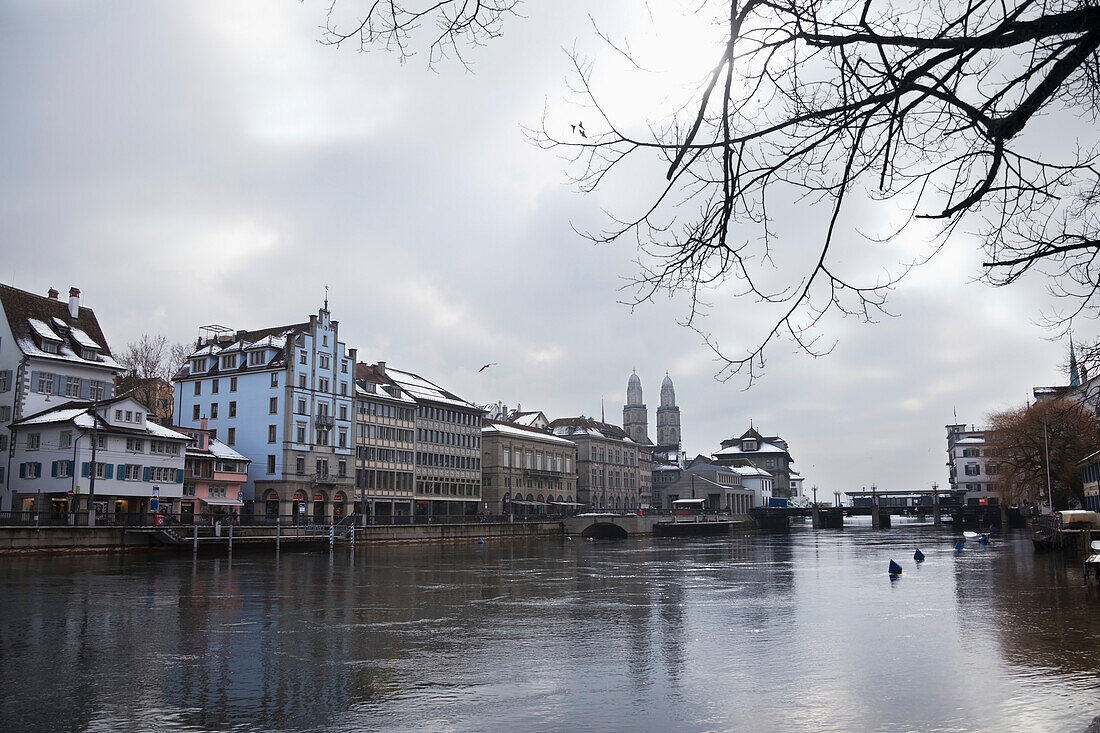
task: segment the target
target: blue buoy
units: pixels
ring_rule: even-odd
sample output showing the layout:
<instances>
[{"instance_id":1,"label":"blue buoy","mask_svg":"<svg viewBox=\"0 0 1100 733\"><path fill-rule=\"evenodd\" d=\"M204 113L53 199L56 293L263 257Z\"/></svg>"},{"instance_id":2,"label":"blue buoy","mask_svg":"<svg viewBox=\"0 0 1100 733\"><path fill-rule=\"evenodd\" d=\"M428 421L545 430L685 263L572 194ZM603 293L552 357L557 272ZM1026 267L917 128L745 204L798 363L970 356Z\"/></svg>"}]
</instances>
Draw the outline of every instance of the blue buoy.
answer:
<instances>
[{"instance_id":1,"label":"blue buoy","mask_svg":"<svg viewBox=\"0 0 1100 733\"><path fill-rule=\"evenodd\" d=\"M954 549L957 553L961 553L964 547L964 543L961 539L955 543Z\"/></svg>"},{"instance_id":2,"label":"blue buoy","mask_svg":"<svg viewBox=\"0 0 1100 733\"><path fill-rule=\"evenodd\" d=\"M918 548L914 554L914 558L915 562L919 563L924 562L925 556Z\"/></svg>"},{"instance_id":3,"label":"blue buoy","mask_svg":"<svg viewBox=\"0 0 1100 733\"><path fill-rule=\"evenodd\" d=\"M484 544L484 539L479 537L477 541L477 544L480 545Z\"/></svg>"},{"instance_id":4,"label":"blue buoy","mask_svg":"<svg viewBox=\"0 0 1100 733\"><path fill-rule=\"evenodd\" d=\"M978 542L981 544L988 544L989 539L989 535L984 534L980 536L979 535Z\"/></svg>"},{"instance_id":5,"label":"blue buoy","mask_svg":"<svg viewBox=\"0 0 1100 733\"><path fill-rule=\"evenodd\" d=\"M892 560L891 559L889 566L889 574L892 576L898 575L902 573L902 568L899 564Z\"/></svg>"}]
</instances>

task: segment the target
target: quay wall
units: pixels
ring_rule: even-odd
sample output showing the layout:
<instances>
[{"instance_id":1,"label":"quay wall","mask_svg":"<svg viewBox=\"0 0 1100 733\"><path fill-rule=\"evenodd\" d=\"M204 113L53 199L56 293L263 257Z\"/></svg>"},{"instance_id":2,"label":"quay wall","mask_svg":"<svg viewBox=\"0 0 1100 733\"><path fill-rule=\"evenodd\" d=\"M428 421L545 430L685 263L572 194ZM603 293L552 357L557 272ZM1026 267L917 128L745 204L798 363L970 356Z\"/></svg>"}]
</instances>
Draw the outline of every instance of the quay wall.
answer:
<instances>
[{"instance_id":1,"label":"quay wall","mask_svg":"<svg viewBox=\"0 0 1100 733\"><path fill-rule=\"evenodd\" d=\"M90 550L102 551L123 549L127 547L125 527L92 527L44 526L40 527L0 527L0 553L23 552L85 551ZM148 547L148 541L143 541L141 546Z\"/></svg>"}]
</instances>

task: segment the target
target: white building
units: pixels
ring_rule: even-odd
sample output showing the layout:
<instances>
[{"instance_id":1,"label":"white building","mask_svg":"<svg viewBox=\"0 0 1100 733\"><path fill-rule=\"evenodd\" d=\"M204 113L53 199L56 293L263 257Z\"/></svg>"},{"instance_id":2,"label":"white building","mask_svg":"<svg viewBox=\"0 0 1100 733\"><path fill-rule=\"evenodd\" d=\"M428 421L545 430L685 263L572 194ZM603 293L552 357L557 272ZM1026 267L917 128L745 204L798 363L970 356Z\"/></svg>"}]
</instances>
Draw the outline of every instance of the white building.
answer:
<instances>
[{"instance_id":1,"label":"white building","mask_svg":"<svg viewBox=\"0 0 1100 733\"><path fill-rule=\"evenodd\" d=\"M995 505L999 503L999 467L996 459L986 445L985 430L960 424L946 425L947 433L947 446L950 489L955 490L966 490L965 503L971 505Z\"/></svg>"},{"instance_id":2,"label":"white building","mask_svg":"<svg viewBox=\"0 0 1100 733\"><path fill-rule=\"evenodd\" d=\"M750 465L748 466L731 466L730 468L740 474L742 486L753 492L753 507L767 507L773 495L774 479L770 473L764 469Z\"/></svg>"},{"instance_id":3,"label":"white building","mask_svg":"<svg viewBox=\"0 0 1100 733\"><path fill-rule=\"evenodd\" d=\"M72 287L67 304L58 299L58 291L51 288L45 297L0 284L0 308L3 312L0 324L0 456L0 509L12 509L10 478L14 471L9 445L10 439L9 424L73 399L100 400L111 398L114 379L124 369L112 358L110 350L93 311L79 305L81 291Z\"/></svg>"},{"instance_id":4,"label":"white building","mask_svg":"<svg viewBox=\"0 0 1100 733\"><path fill-rule=\"evenodd\" d=\"M71 512L86 512L88 499L94 500L98 522L148 523L152 499L158 499L158 511L173 513L183 494L184 454L190 438L147 419L146 407L132 397L126 396L100 402L70 401L11 424L11 432L14 448L11 452L13 471L11 486L15 510L65 521Z\"/></svg>"},{"instance_id":5,"label":"white building","mask_svg":"<svg viewBox=\"0 0 1100 733\"><path fill-rule=\"evenodd\" d=\"M248 481L243 485L244 515L262 512L273 520L277 516L321 522L338 519L351 511L353 483L354 351L339 340L338 322L331 319L327 301L307 322L253 331L235 331L221 326L207 326L186 365L176 377L175 420L182 427L199 427L204 417L214 437L250 459Z\"/></svg>"}]
</instances>

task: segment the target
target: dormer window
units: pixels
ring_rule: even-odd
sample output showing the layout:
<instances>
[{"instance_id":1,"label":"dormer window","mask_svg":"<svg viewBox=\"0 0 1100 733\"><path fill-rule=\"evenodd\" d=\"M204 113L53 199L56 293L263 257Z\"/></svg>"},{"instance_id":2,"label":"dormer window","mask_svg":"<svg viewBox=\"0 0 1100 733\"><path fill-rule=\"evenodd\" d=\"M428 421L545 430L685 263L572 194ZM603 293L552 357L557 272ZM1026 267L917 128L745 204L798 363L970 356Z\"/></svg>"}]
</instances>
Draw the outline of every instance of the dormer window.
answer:
<instances>
[{"instance_id":1,"label":"dormer window","mask_svg":"<svg viewBox=\"0 0 1100 733\"><path fill-rule=\"evenodd\" d=\"M206 358L197 358L192 360L192 369L196 372L202 372L206 371Z\"/></svg>"},{"instance_id":2,"label":"dormer window","mask_svg":"<svg viewBox=\"0 0 1100 733\"><path fill-rule=\"evenodd\" d=\"M221 358L221 367L225 369L230 368L235 368L237 365L237 358L235 353L230 355L223 355Z\"/></svg>"},{"instance_id":3,"label":"dormer window","mask_svg":"<svg viewBox=\"0 0 1100 733\"><path fill-rule=\"evenodd\" d=\"M98 357L98 352L94 349L84 348L81 352L81 358L85 360L91 361L95 361Z\"/></svg>"},{"instance_id":4,"label":"dormer window","mask_svg":"<svg viewBox=\"0 0 1100 733\"><path fill-rule=\"evenodd\" d=\"M249 353L249 360L248 358L249 365L255 366L258 365L263 365L264 363L265 351L254 351Z\"/></svg>"},{"instance_id":5,"label":"dormer window","mask_svg":"<svg viewBox=\"0 0 1100 733\"><path fill-rule=\"evenodd\" d=\"M758 445L757 441L753 440L747 440L742 442L742 450L746 452L756 451L758 449Z\"/></svg>"},{"instance_id":6,"label":"dormer window","mask_svg":"<svg viewBox=\"0 0 1100 733\"><path fill-rule=\"evenodd\" d=\"M59 342L43 340L42 345L42 350L48 353L54 354L58 354L60 345Z\"/></svg>"}]
</instances>

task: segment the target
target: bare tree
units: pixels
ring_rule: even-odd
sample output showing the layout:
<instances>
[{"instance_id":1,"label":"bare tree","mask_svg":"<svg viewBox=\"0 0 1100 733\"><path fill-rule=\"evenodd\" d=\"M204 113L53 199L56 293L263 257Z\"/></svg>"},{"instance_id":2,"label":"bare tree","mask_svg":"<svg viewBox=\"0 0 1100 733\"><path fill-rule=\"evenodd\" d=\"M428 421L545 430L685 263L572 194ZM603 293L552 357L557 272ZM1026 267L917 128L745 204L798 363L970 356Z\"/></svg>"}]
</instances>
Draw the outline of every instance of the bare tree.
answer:
<instances>
[{"instance_id":1,"label":"bare tree","mask_svg":"<svg viewBox=\"0 0 1100 733\"><path fill-rule=\"evenodd\" d=\"M936 253L963 222L980 238L986 254L982 278L993 285L1009 285L1033 270L1046 275L1053 294L1072 298L1070 310L1053 315L1059 324L1083 312L1096 316L1100 267L1099 174L1095 125L1100 94L1100 6L1093 0L941 0L933 5L907 0L702 0L700 11L718 18L726 31L714 65L683 113L638 133L619 124L601 105L588 64L574 58L580 92L598 116L579 131L542 128L532 134L541 146L566 151L579 166L576 181L582 190L593 191L619 170L627 157L654 156L664 162L665 180L651 204L590 237L604 243L635 237L643 255L628 303L640 303L663 291L686 294L691 306L684 323L698 331L722 362L719 378L758 376L767 349L785 336L811 355L825 354L832 345L819 342L822 319L831 312L871 320L886 312L886 296L910 268ZM428 16L438 19L433 50L458 44L471 29L487 29L476 40L491 38L514 3L427 2L418 11L375 2L356 33L329 33L331 43L355 37L363 44L396 46L404 56L410 31ZM927 252L868 282L861 282L841 255L858 230L846 217L853 199L889 200L903 215L895 229L871 236L885 244L920 220L933 225ZM709 294L719 287L749 297L771 310L760 338L728 353L701 323ZM811 255L793 266L783 257L782 286L768 284L775 256L805 246L778 234L770 209L791 199L823 209L823 229ZM1045 115L1086 139L1064 146L1025 134Z\"/></svg>"},{"instance_id":2,"label":"bare tree","mask_svg":"<svg viewBox=\"0 0 1100 733\"><path fill-rule=\"evenodd\" d=\"M115 355L116 360L128 371L119 377L116 384L116 393L130 393L160 417L170 421L172 415L171 378L183 365L190 352L188 344L170 344L164 334L152 335L145 333L136 341L129 343L125 350Z\"/></svg>"},{"instance_id":3,"label":"bare tree","mask_svg":"<svg viewBox=\"0 0 1100 733\"><path fill-rule=\"evenodd\" d=\"M986 446L997 461L989 464L998 467L998 482L1003 497L1011 502L1033 503L1046 494L1048 468L1053 509L1068 508L1074 500L1083 500L1083 479L1077 462L1094 451L1100 440L1100 422L1075 399L1041 401L1026 408L1018 408L990 415Z\"/></svg>"}]
</instances>

